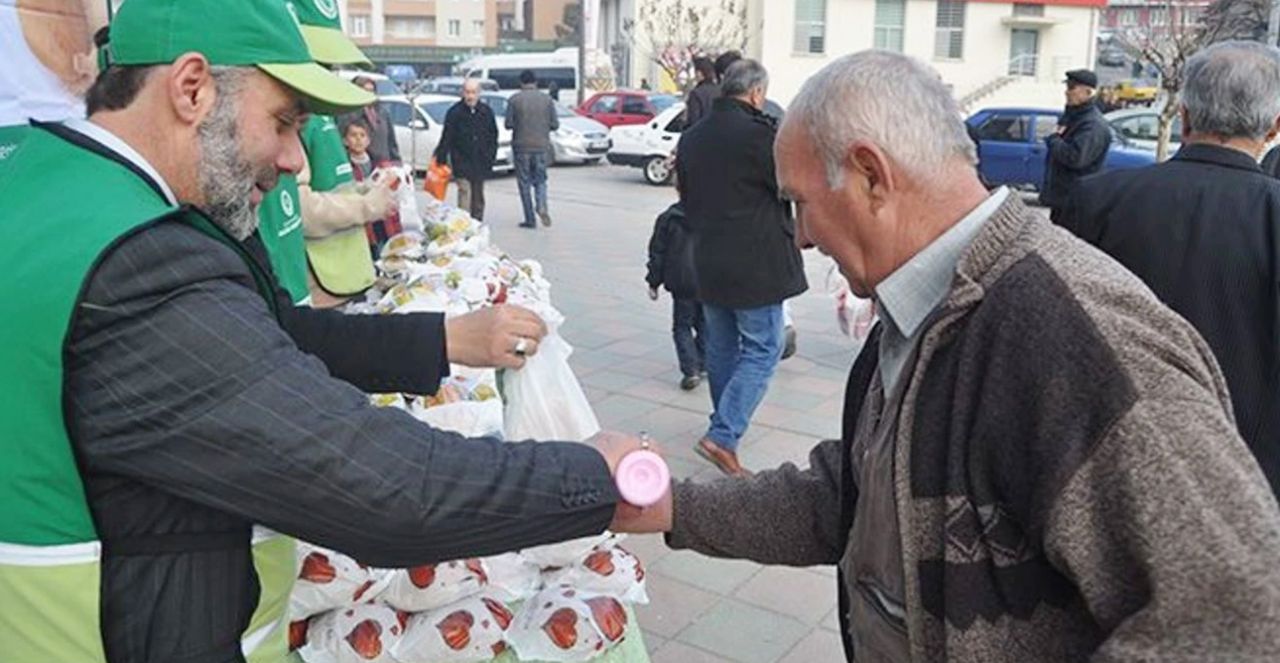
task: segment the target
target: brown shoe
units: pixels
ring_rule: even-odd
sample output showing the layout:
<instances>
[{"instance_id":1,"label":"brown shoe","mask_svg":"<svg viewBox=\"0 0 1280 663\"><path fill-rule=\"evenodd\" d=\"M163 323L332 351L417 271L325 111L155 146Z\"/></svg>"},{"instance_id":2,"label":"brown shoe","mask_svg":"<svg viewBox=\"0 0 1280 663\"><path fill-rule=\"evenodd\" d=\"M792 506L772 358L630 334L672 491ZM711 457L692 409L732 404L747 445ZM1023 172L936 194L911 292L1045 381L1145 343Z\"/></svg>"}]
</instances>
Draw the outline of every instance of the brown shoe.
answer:
<instances>
[{"instance_id":1,"label":"brown shoe","mask_svg":"<svg viewBox=\"0 0 1280 663\"><path fill-rule=\"evenodd\" d=\"M745 469L738 460L736 453L726 450L707 438L702 438L695 446L695 452L700 456L714 465L725 474L732 477L747 478L751 477L752 473Z\"/></svg>"}]
</instances>

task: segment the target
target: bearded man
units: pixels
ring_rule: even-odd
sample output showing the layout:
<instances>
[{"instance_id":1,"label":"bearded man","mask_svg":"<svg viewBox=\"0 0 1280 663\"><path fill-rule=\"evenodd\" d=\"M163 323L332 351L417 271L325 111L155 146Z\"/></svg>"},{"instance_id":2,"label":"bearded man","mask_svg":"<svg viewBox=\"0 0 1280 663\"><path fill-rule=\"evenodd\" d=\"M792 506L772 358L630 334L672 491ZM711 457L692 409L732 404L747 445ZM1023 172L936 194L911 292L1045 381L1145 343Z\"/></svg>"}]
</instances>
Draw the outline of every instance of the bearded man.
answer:
<instances>
[{"instance_id":1,"label":"bearded man","mask_svg":"<svg viewBox=\"0 0 1280 663\"><path fill-rule=\"evenodd\" d=\"M372 409L364 393L329 376L319 361L300 351L277 323L270 276L239 243L256 229L256 206L281 176L303 168L298 132L309 110L333 114L371 101L312 62L301 33L282 3L248 0L128 0L110 28L111 63L88 94L89 120L0 129L0 223L7 239L0 251L9 278L0 287L0 376L11 388L0 409L0 578L0 631L5 633L5 662L280 661L287 652L279 612L267 619L256 608L282 604L292 580L293 552L287 543L256 547L255 525L345 552L375 566L402 567L489 554L598 533L614 518L618 499L611 473L620 457L643 443L627 436L601 435L598 448L570 443L509 444L442 433L396 410ZM65 181L76 182L75 196L66 195Z\"/></svg>"}]
</instances>

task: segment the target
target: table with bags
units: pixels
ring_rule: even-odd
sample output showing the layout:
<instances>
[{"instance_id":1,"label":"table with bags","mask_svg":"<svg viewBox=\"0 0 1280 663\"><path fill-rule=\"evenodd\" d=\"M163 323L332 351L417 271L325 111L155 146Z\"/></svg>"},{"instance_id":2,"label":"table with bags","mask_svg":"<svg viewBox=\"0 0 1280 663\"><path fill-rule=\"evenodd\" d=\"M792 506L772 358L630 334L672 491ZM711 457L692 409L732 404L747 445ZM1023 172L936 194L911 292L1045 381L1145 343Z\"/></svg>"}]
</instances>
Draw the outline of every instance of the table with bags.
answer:
<instances>
[{"instance_id":1,"label":"table with bags","mask_svg":"<svg viewBox=\"0 0 1280 663\"><path fill-rule=\"evenodd\" d=\"M622 536L608 534L480 559L461 560L406 569L374 569L337 552L297 542L298 576L290 603L290 643L294 658L309 663L529 663L544 662L648 663L648 656L632 606L647 603L643 564L624 548ZM399 408L434 427L473 437L498 437L511 440L585 440L600 430L599 423L568 362L572 349L558 333L566 320L551 304L550 286L536 261L514 259L491 244L488 229L463 212L432 198L424 203L403 201L400 209L423 222L386 242L378 261L379 280L362 300L347 305L348 312L386 314L433 310L451 316L502 303L518 304L542 315L550 332L521 370L500 371L454 366L435 395L377 394L369 396L376 406Z\"/></svg>"}]
</instances>

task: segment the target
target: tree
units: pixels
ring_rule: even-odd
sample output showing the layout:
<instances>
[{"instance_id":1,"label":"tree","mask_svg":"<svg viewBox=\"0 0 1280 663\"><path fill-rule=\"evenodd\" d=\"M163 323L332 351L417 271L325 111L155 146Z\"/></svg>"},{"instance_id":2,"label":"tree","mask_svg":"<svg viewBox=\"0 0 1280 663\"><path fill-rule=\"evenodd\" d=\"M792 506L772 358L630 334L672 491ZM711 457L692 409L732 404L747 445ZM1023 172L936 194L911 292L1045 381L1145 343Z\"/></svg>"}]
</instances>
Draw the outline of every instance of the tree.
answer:
<instances>
[{"instance_id":1,"label":"tree","mask_svg":"<svg viewBox=\"0 0 1280 663\"><path fill-rule=\"evenodd\" d=\"M706 55L714 56L729 50L744 50L747 42L747 4L745 0L637 0L636 18L624 21L623 31L639 50L660 67L683 89L688 89L696 82L692 64L695 57Z\"/></svg>"},{"instance_id":2,"label":"tree","mask_svg":"<svg viewBox=\"0 0 1280 663\"><path fill-rule=\"evenodd\" d=\"M1268 0L1216 0L1200 17L1198 5L1178 0L1172 0L1161 5L1151 5L1151 11L1163 10L1167 25L1160 28L1129 29L1119 35L1121 43L1141 61L1148 62L1158 75L1163 103L1159 111L1159 135L1157 143L1157 161L1167 158L1172 126L1178 114L1186 63L1200 49L1217 42L1234 39L1258 40L1266 35Z\"/></svg>"}]
</instances>

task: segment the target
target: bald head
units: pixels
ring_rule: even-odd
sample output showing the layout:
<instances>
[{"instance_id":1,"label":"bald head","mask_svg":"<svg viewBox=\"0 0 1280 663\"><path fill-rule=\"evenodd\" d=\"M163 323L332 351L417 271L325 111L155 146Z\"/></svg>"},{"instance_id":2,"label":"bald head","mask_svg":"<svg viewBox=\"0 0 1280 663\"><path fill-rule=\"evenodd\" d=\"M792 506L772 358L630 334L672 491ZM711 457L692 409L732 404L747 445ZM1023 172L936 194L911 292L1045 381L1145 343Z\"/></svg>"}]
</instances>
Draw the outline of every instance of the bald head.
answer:
<instances>
[{"instance_id":1,"label":"bald head","mask_svg":"<svg viewBox=\"0 0 1280 663\"><path fill-rule=\"evenodd\" d=\"M466 78L462 87L462 97L465 103L471 107L475 107L479 100L480 86L479 80L472 78Z\"/></svg>"}]
</instances>

